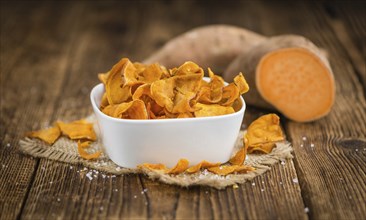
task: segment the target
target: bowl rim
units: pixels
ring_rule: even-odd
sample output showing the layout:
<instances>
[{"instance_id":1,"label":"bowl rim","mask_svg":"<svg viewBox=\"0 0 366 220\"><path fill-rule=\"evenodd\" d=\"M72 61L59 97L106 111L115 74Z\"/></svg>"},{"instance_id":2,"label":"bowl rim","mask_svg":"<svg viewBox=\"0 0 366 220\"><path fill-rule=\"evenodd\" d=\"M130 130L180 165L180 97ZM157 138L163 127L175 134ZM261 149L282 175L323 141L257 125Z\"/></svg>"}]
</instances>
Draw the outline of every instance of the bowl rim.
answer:
<instances>
[{"instance_id":1,"label":"bowl rim","mask_svg":"<svg viewBox=\"0 0 366 220\"><path fill-rule=\"evenodd\" d=\"M242 103L242 105L239 111L230 114L215 116L200 117L198 118L195 117L191 118L174 118L158 119L154 120L150 119L127 119L115 118L107 115L102 112L97 105L95 100L94 98L96 94L98 89L101 87L104 88L101 90L105 91L104 84L100 83L93 87L93 88L90 93L91 104L95 111L97 113L107 120L115 121L116 122L131 123L136 124L153 123L151 124L157 123L155 124L164 123L173 123L190 122L194 121L197 122L201 121L218 120L222 120L228 118L230 118L243 114L246 108L246 104L244 99L242 95L240 95L240 99Z\"/></svg>"}]
</instances>

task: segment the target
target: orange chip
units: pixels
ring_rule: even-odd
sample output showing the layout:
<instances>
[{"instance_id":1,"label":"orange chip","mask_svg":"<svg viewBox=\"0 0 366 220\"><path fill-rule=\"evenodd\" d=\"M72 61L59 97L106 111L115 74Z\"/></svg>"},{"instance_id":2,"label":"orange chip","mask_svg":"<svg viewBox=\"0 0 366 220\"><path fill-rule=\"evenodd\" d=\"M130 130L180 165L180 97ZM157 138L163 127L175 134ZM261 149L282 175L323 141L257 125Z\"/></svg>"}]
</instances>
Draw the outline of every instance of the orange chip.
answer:
<instances>
[{"instance_id":1,"label":"orange chip","mask_svg":"<svg viewBox=\"0 0 366 220\"><path fill-rule=\"evenodd\" d=\"M241 148L229 161L232 165L242 165L244 163L246 156L246 155L248 148L248 140L245 135L243 138L244 145L245 146Z\"/></svg>"},{"instance_id":2,"label":"orange chip","mask_svg":"<svg viewBox=\"0 0 366 220\"><path fill-rule=\"evenodd\" d=\"M220 166L212 167L208 168L209 171L216 174L221 175L226 175L231 174L236 172L237 173L246 173L249 171L253 171L254 169L253 167L242 165L223 165L225 166Z\"/></svg>"},{"instance_id":3,"label":"orange chip","mask_svg":"<svg viewBox=\"0 0 366 220\"><path fill-rule=\"evenodd\" d=\"M237 87L238 87L240 94L243 94L249 91L249 86L246 81L242 73L241 72L235 77L234 78L234 82Z\"/></svg>"},{"instance_id":4,"label":"orange chip","mask_svg":"<svg viewBox=\"0 0 366 220\"><path fill-rule=\"evenodd\" d=\"M195 106L198 110L194 112L196 118L197 117L202 117L215 116L229 114L234 113L234 109L232 107L228 106L223 106L215 104L208 105L199 103L198 102Z\"/></svg>"},{"instance_id":5,"label":"orange chip","mask_svg":"<svg viewBox=\"0 0 366 220\"><path fill-rule=\"evenodd\" d=\"M151 83L155 81L160 79L163 72L158 64L154 64L147 66L140 72L138 68L137 70L134 64L133 64L129 61L125 64L124 73L123 71L124 81L124 86L131 86L136 84L140 84Z\"/></svg>"},{"instance_id":6,"label":"orange chip","mask_svg":"<svg viewBox=\"0 0 366 220\"><path fill-rule=\"evenodd\" d=\"M214 74L210 68L208 68L209 78L210 76L211 81L205 86L201 87L201 91L200 92L198 101L202 103L210 104L214 103L218 103L222 98L224 85L224 81L221 77Z\"/></svg>"},{"instance_id":7,"label":"orange chip","mask_svg":"<svg viewBox=\"0 0 366 220\"><path fill-rule=\"evenodd\" d=\"M138 72L140 73L141 72L145 70L147 65L142 63L136 62L133 63L133 64L137 71Z\"/></svg>"},{"instance_id":8,"label":"orange chip","mask_svg":"<svg viewBox=\"0 0 366 220\"><path fill-rule=\"evenodd\" d=\"M80 141L78 141L78 152L81 157L87 160L95 159L100 158L98 157L102 154L100 153L102 152L98 151L92 154L89 154L83 149L89 147L90 142L86 142L80 143Z\"/></svg>"},{"instance_id":9,"label":"orange chip","mask_svg":"<svg viewBox=\"0 0 366 220\"><path fill-rule=\"evenodd\" d=\"M251 153L256 152L268 154L268 153L272 152L273 148L275 148L276 144L274 142L271 142L267 143L253 145L248 147L248 153Z\"/></svg>"},{"instance_id":10,"label":"orange chip","mask_svg":"<svg viewBox=\"0 0 366 220\"><path fill-rule=\"evenodd\" d=\"M139 169L146 168L150 170L161 170L166 171L168 170L166 166L163 164L155 164L143 163L145 164L138 165L138 167Z\"/></svg>"},{"instance_id":11,"label":"orange chip","mask_svg":"<svg viewBox=\"0 0 366 220\"><path fill-rule=\"evenodd\" d=\"M268 114L263 116L262 116L257 119L251 123L247 130L247 137L249 142L249 146L271 142L281 141L284 140L284 136L282 132L281 128L279 124L279 117L275 114Z\"/></svg>"},{"instance_id":12,"label":"orange chip","mask_svg":"<svg viewBox=\"0 0 366 220\"><path fill-rule=\"evenodd\" d=\"M203 69L198 66L198 65L193 62L189 61L188 61L183 64L177 69L174 71L174 75L182 75L197 74L201 76L201 78L203 77L204 73Z\"/></svg>"},{"instance_id":13,"label":"orange chip","mask_svg":"<svg viewBox=\"0 0 366 220\"><path fill-rule=\"evenodd\" d=\"M240 95L239 90L239 89L235 84L231 83L230 84L224 87L223 90L222 98L220 102L220 105L226 106L230 106L235 102L233 101L237 100Z\"/></svg>"},{"instance_id":14,"label":"orange chip","mask_svg":"<svg viewBox=\"0 0 366 220\"><path fill-rule=\"evenodd\" d=\"M190 101L194 98L196 94L199 90L201 81L201 76L197 74L191 74L187 75L179 75L169 78L156 81L151 84L151 94L156 103L165 108L172 113L183 113L189 111L194 111L190 103Z\"/></svg>"},{"instance_id":15,"label":"orange chip","mask_svg":"<svg viewBox=\"0 0 366 220\"><path fill-rule=\"evenodd\" d=\"M93 124L89 123L84 120L77 120L79 121L74 121L70 123L65 123L60 121L56 122L60 129L62 133L66 135L71 139L87 139L93 141L97 140L96 139L96 135L93 128Z\"/></svg>"},{"instance_id":16,"label":"orange chip","mask_svg":"<svg viewBox=\"0 0 366 220\"><path fill-rule=\"evenodd\" d=\"M108 101L106 92L105 92L102 97L102 99L100 105L100 109L103 110L107 105L108 107L109 103Z\"/></svg>"},{"instance_id":17,"label":"orange chip","mask_svg":"<svg viewBox=\"0 0 366 220\"><path fill-rule=\"evenodd\" d=\"M126 58L122 58L116 65L114 65L109 74L108 78L107 78L105 87L108 101L111 104L118 104L123 102L129 99L131 95L130 92L130 88L126 86L127 87L122 87L123 84L122 73L126 67L126 63L130 61Z\"/></svg>"},{"instance_id":18,"label":"orange chip","mask_svg":"<svg viewBox=\"0 0 366 220\"><path fill-rule=\"evenodd\" d=\"M60 137L61 133L60 129L58 126L54 126L54 127L49 128L36 131L32 131L25 134L28 137L37 138L42 140L51 145Z\"/></svg>"},{"instance_id":19,"label":"orange chip","mask_svg":"<svg viewBox=\"0 0 366 220\"><path fill-rule=\"evenodd\" d=\"M195 173L199 171L200 171L201 167L202 169L207 168L218 166L222 163L211 163L207 161L204 160L194 166L191 167L186 170L187 173Z\"/></svg>"},{"instance_id":20,"label":"orange chip","mask_svg":"<svg viewBox=\"0 0 366 220\"><path fill-rule=\"evenodd\" d=\"M115 105L110 105L106 107L102 110L103 113L108 115L112 117L126 119L146 119L148 118L148 114L147 110L143 101L139 100L133 100L133 101L125 103L123 103Z\"/></svg>"},{"instance_id":21,"label":"orange chip","mask_svg":"<svg viewBox=\"0 0 366 220\"><path fill-rule=\"evenodd\" d=\"M187 169L189 165L189 161L185 159L180 159L176 165L176 166L167 171L166 172L166 173L171 174L177 174L182 173Z\"/></svg>"},{"instance_id":22,"label":"orange chip","mask_svg":"<svg viewBox=\"0 0 366 220\"><path fill-rule=\"evenodd\" d=\"M109 76L110 71L106 73L102 73L98 74L98 77L101 82L105 85L106 85L107 80Z\"/></svg>"}]
</instances>

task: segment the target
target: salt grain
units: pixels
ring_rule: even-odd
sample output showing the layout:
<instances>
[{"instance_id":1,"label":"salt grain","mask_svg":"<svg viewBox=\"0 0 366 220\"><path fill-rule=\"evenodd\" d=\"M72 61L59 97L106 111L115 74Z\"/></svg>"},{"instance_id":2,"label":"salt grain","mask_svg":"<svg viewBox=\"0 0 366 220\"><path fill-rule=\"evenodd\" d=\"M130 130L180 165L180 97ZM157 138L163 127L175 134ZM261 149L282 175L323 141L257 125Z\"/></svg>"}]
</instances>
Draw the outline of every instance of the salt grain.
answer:
<instances>
[{"instance_id":1,"label":"salt grain","mask_svg":"<svg viewBox=\"0 0 366 220\"><path fill-rule=\"evenodd\" d=\"M252 184L252 186L255 186L256 185L254 181Z\"/></svg>"},{"instance_id":2,"label":"salt grain","mask_svg":"<svg viewBox=\"0 0 366 220\"><path fill-rule=\"evenodd\" d=\"M54 182L50 181L49 183L52 184Z\"/></svg>"},{"instance_id":3,"label":"salt grain","mask_svg":"<svg viewBox=\"0 0 366 220\"><path fill-rule=\"evenodd\" d=\"M301 144L300 147L303 147L305 145Z\"/></svg>"},{"instance_id":4,"label":"salt grain","mask_svg":"<svg viewBox=\"0 0 366 220\"><path fill-rule=\"evenodd\" d=\"M294 178L293 181L294 183L298 183L299 182L297 178Z\"/></svg>"},{"instance_id":5,"label":"salt grain","mask_svg":"<svg viewBox=\"0 0 366 220\"><path fill-rule=\"evenodd\" d=\"M359 149L355 149L355 150L357 153Z\"/></svg>"},{"instance_id":6,"label":"salt grain","mask_svg":"<svg viewBox=\"0 0 366 220\"><path fill-rule=\"evenodd\" d=\"M113 190L116 192L119 190L117 189Z\"/></svg>"},{"instance_id":7,"label":"salt grain","mask_svg":"<svg viewBox=\"0 0 366 220\"><path fill-rule=\"evenodd\" d=\"M70 165L70 169L73 169L72 165L71 167Z\"/></svg>"},{"instance_id":8,"label":"salt grain","mask_svg":"<svg viewBox=\"0 0 366 220\"><path fill-rule=\"evenodd\" d=\"M208 191L205 191L205 194L208 194Z\"/></svg>"},{"instance_id":9,"label":"salt grain","mask_svg":"<svg viewBox=\"0 0 366 220\"><path fill-rule=\"evenodd\" d=\"M302 139L304 141L308 140L307 139L307 137L303 136Z\"/></svg>"},{"instance_id":10,"label":"salt grain","mask_svg":"<svg viewBox=\"0 0 366 220\"><path fill-rule=\"evenodd\" d=\"M145 189L142 190L146 193L148 190L146 187Z\"/></svg>"},{"instance_id":11,"label":"salt grain","mask_svg":"<svg viewBox=\"0 0 366 220\"><path fill-rule=\"evenodd\" d=\"M261 192L264 192L265 190L266 189L261 189Z\"/></svg>"},{"instance_id":12,"label":"salt grain","mask_svg":"<svg viewBox=\"0 0 366 220\"><path fill-rule=\"evenodd\" d=\"M104 174L102 174L102 178L105 178L107 176Z\"/></svg>"},{"instance_id":13,"label":"salt grain","mask_svg":"<svg viewBox=\"0 0 366 220\"><path fill-rule=\"evenodd\" d=\"M313 148L315 146L312 142L310 146L311 147Z\"/></svg>"},{"instance_id":14,"label":"salt grain","mask_svg":"<svg viewBox=\"0 0 366 220\"><path fill-rule=\"evenodd\" d=\"M62 200L59 198L57 198L57 201L60 202Z\"/></svg>"},{"instance_id":15,"label":"salt grain","mask_svg":"<svg viewBox=\"0 0 366 220\"><path fill-rule=\"evenodd\" d=\"M236 189L240 187L236 184L234 184L233 187L233 189Z\"/></svg>"},{"instance_id":16,"label":"salt grain","mask_svg":"<svg viewBox=\"0 0 366 220\"><path fill-rule=\"evenodd\" d=\"M281 161L281 165L285 165L285 161Z\"/></svg>"},{"instance_id":17,"label":"salt grain","mask_svg":"<svg viewBox=\"0 0 366 220\"><path fill-rule=\"evenodd\" d=\"M103 211L104 207L103 209L103 206L98 209L101 211Z\"/></svg>"},{"instance_id":18,"label":"salt grain","mask_svg":"<svg viewBox=\"0 0 366 220\"><path fill-rule=\"evenodd\" d=\"M311 210L307 207L305 207L304 210L305 213L307 213Z\"/></svg>"},{"instance_id":19,"label":"salt grain","mask_svg":"<svg viewBox=\"0 0 366 220\"><path fill-rule=\"evenodd\" d=\"M281 185L284 183L280 182L280 186Z\"/></svg>"},{"instance_id":20,"label":"salt grain","mask_svg":"<svg viewBox=\"0 0 366 220\"><path fill-rule=\"evenodd\" d=\"M135 200L137 197L135 194L134 196Z\"/></svg>"},{"instance_id":21,"label":"salt grain","mask_svg":"<svg viewBox=\"0 0 366 220\"><path fill-rule=\"evenodd\" d=\"M8 144L5 146L10 147L11 146L10 143L6 143Z\"/></svg>"},{"instance_id":22,"label":"salt grain","mask_svg":"<svg viewBox=\"0 0 366 220\"><path fill-rule=\"evenodd\" d=\"M90 173L89 171L86 175L86 177L90 180L92 180L93 179L91 171Z\"/></svg>"}]
</instances>

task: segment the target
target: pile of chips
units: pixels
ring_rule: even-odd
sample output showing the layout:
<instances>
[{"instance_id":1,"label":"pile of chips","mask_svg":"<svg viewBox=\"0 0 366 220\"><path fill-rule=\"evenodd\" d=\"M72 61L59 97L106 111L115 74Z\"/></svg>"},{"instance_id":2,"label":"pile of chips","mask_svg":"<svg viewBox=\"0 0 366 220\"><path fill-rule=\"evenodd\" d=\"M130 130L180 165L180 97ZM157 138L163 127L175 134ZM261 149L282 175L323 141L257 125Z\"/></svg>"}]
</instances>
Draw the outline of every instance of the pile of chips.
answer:
<instances>
[{"instance_id":1,"label":"pile of chips","mask_svg":"<svg viewBox=\"0 0 366 220\"><path fill-rule=\"evenodd\" d=\"M97 75L106 88L99 107L103 113L112 117L126 119L156 119L202 117L223 115L238 111L241 107L240 95L247 92L249 88L241 72L234 78L234 82L226 85L221 77L216 75L208 68L209 82L205 81L203 69L193 62L187 62L179 67L168 70L158 64L147 65L139 63L132 63L128 58L122 58L109 72ZM243 147L226 163L214 163L203 160L198 164L189 167L189 161L185 159L180 159L175 167L169 169L163 164L154 164L144 163L137 167L142 170L152 170L174 175L182 173L192 174L204 169L219 175L226 175L234 173L245 173L255 169L244 164L246 154L255 152L264 153L270 153L275 146L276 142L284 140L284 136L281 129L278 116L274 114L269 114L260 117L251 124L243 138ZM81 157L88 160L98 158L102 152L88 153L84 150L90 147L91 141L96 141L96 135L93 129L93 124L89 123L84 120L80 120L69 123L57 121L52 128L27 133L28 137L38 138L51 145L62 135L67 135L70 139L78 141L78 152Z\"/></svg>"},{"instance_id":2,"label":"pile of chips","mask_svg":"<svg viewBox=\"0 0 366 220\"><path fill-rule=\"evenodd\" d=\"M79 120L68 123L57 121L52 127L45 129L37 131L33 131L26 133L26 136L40 139L47 143L47 144L52 145L62 134L73 140L78 140L78 149L79 155L83 158L89 160L98 158L102 152L99 151L92 154L89 154L84 150L90 146L91 141L95 141L97 138L93 128L93 124L89 123L84 120Z\"/></svg>"},{"instance_id":3,"label":"pile of chips","mask_svg":"<svg viewBox=\"0 0 366 220\"><path fill-rule=\"evenodd\" d=\"M128 58L123 58L108 72L97 75L105 87L105 92L101 101L100 108L103 113L112 117L127 119L154 119L177 118L183 118L215 116L233 113L241 108L242 104L240 100L240 95L247 92L250 89L241 72L236 76L233 83L225 85L224 81L221 76L216 75L208 68L209 82L203 80L204 74L203 69L193 62L186 62L179 67L167 70L166 68L157 64L146 65L137 62L133 63Z\"/></svg>"}]
</instances>

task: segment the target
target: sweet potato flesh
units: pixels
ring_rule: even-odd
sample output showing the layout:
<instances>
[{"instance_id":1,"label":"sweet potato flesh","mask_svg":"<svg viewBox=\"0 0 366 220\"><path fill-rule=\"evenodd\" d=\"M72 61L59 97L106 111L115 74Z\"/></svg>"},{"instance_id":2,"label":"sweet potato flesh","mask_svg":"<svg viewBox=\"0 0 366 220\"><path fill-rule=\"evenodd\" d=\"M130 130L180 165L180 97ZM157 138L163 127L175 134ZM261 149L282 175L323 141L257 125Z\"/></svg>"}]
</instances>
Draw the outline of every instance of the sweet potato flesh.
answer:
<instances>
[{"instance_id":1,"label":"sweet potato flesh","mask_svg":"<svg viewBox=\"0 0 366 220\"><path fill-rule=\"evenodd\" d=\"M302 122L311 121L319 118L327 114L330 110L334 102L335 92L335 85L333 75L318 56L306 49L300 48L285 48L269 53L262 58L256 70L256 85L260 93L265 100L274 106L283 114L287 117L295 121Z\"/></svg>"}]
</instances>

